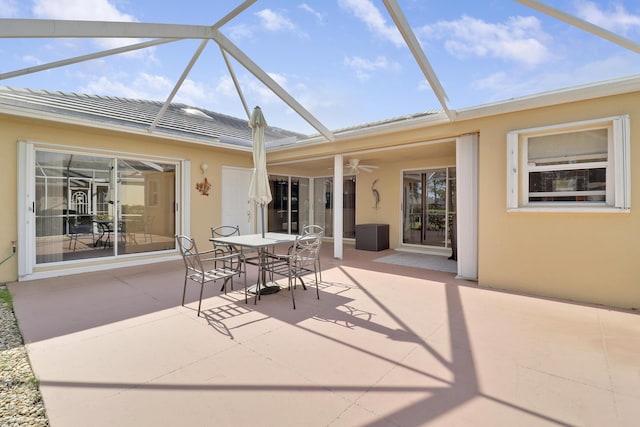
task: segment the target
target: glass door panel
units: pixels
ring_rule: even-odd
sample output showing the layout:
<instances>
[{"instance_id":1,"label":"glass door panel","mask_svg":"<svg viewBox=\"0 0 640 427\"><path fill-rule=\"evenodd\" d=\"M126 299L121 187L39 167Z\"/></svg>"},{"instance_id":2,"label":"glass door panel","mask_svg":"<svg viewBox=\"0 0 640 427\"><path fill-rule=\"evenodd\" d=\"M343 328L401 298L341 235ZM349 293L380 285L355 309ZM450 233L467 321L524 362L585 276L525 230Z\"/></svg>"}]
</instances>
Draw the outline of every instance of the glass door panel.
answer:
<instances>
[{"instance_id":1,"label":"glass door panel","mask_svg":"<svg viewBox=\"0 0 640 427\"><path fill-rule=\"evenodd\" d=\"M118 220L119 253L126 254L173 249L174 241L176 219L174 206L175 202L175 169L173 165L154 162L143 162L129 159L125 160L118 161L118 185L119 193L118 207L119 211Z\"/></svg>"},{"instance_id":2,"label":"glass door panel","mask_svg":"<svg viewBox=\"0 0 640 427\"><path fill-rule=\"evenodd\" d=\"M92 155L36 150L35 180L36 186L36 263L40 264L134 253L173 249L176 219L175 207L176 165L172 164Z\"/></svg>"},{"instance_id":3,"label":"glass door panel","mask_svg":"<svg viewBox=\"0 0 640 427\"><path fill-rule=\"evenodd\" d=\"M268 208L268 231L285 233L298 234L304 225L308 224L309 220L309 178L270 175L270 186L273 199Z\"/></svg>"},{"instance_id":4,"label":"glass door panel","mask_svg":"<svg viewBox=\"0 0 640 427\"><path fill-rule=\"evenodd\" d=\"M110 237L107 227L103 230L97 220L108 220L106 207L104 217L97 215L98 209L97 202L102 198L107 199L111 187L111 158L47 151L37 151L35 168L36 198L35 208L36 214L36 263L40 264L65 261L73 259L112 256L115 252L106 240ZM99 188L101 193L95 194Z\"/></svg>"},{"instance_id":5,"label":"glass door panel","mask_svg":"<svg viewBox=\"0 0 640 427\"><path fill-rule=\"evenodd\" d=\"M403 204L404 208L403 225L403 243L440 247L450 247L450 233L453 216L455 212L455 168L443 168L430 170L405 172L403 179Z\"/></svg>"},{"instance_id":6,"label":"glass door panel","mask_svg":"<svg viewBox=\"0 0 640 427\"><path fill-rule=\"evenodd\" d=\"M334 237L333 222L333 177L327 177L325 178L314 178L314 201L313 205L314 213L314 223L324 227L326 237ZM356 186L355 177L349 176L344 178L343 185L343 238L355 238L355 216Z\"/></svg>"},{"instance_id":7,"label":"glass door panel","mask_svg":"<svg viewBox=\"0 0 640 427\"><path fill-rule=\"evenodd\" d=\"M333 178L314 178L314 199L313 203L314 223L323 227L325 231L325 236L329 237L333 237L333 206L332 202Z\"/></svg>"},{"instance_id":8,"label":"glass door panel","mask_svg":"<svg viewBox=\"0 0 640 427\"><path fill-rule=\"evenodd\" d=\"M282 176L270 175L269 178L272 197L272 201L268 206L268 212L267 231L271 232L275 232L288 233L289 211L288 207L289 203L289 180L288 176Z\"/></svg>"}]
</instances>

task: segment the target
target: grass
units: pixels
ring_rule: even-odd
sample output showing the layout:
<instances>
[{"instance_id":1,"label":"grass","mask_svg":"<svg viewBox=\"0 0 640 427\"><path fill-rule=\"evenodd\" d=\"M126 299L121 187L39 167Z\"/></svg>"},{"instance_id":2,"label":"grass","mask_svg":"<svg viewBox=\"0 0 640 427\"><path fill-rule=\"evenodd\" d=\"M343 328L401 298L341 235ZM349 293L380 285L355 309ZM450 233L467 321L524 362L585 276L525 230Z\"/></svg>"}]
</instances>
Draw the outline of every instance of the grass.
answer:
<instances>
[{"instance_id":1,"label":"grass","mask_svg":"<svg viewBox=\"0 0 640 427\"><path fill-rule=\"evenodd\" d=\"M12 311L13 310L12 297L10 293L7 289L3 287L4 288L0 288L0 300L5 302L9 307Z\"/></svg>"}]
</instances>

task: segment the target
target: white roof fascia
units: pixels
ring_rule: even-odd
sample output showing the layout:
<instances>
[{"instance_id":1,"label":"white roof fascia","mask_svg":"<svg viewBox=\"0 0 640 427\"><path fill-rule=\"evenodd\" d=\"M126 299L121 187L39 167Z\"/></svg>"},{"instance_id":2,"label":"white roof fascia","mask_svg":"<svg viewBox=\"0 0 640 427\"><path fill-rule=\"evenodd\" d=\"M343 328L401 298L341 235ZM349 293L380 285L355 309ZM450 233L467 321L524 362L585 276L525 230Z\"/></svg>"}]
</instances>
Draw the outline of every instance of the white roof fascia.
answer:
<instances>
[{"instance_id":1,"label":"white roof fascia","mask_svg":"<svg viewBox=\"0 0 640 427\"><path fill-rule=\"evenodd\" d=\"M33 73L86 61L131 51L146 48L179 40L180 39L157 39L121 47L90 54L80 56L63 60L51 62L40 65L0 74L0 80L6 79Z\"/></svg>"},{"instance_id":2,"label":"white roof fascia","mask_svg":"<svg viewBox=\"0 0 640 427\"><path fill-rule=\"evenodd\" d=\"M456 117L456 122L545 107L579 101L640 91L640 74L591 84L557 90L499 102L454 110ZM442 112L423 117L378 125L364 125L360 128L349 129L343 132L336 132L336 141L342 140L420 128L450 123L446 115ZM311 138L298 141L299 146L310 146L320 143L320 137L311 137ZM279 151L293 147L287 146L272 149L267 151Z\"/></svg>"},{"instance_id":3,"label":"white roof fascia","mask_svg":"<svg viewBox=\"0 0 640 427\"><path fill-rule=\"evenodd\" d=\"M210 26L194 25L127 22L98 21L51 20L33 19L0 19L0 38L142 38L153 39L157 38L196 39L210 39L216 30Z\"/></svg>"},{"instance_id":4,"label":"white roof fascia","mask_svg":"<svg viewBox=\"0 0 640 427\"><path fill-rule=\"evenodd\" d=\"M284 102L295 111L305 120L329 141L334 141L335 137L331 131L327 128L309 112L292 96L287 92L272 78L255 63L250 58L219 31L214 31L211 38L217 42L220 46L223 49L233 57Z\"/></svg>"},{"instance_id":5,"label":"white roof fascia","mask_svg":"<svg viewBox=\"0 0 640 427\"><path fill-rule=\"evenodd\" d=\"M518 2L543 13L553 17L605 39L640 54L640 44L633 42L633 41L620 36L605 29L554 8L546 5L541 2L534 0L515 0Z\"/></svg>"},{"instance_id":6,"label":"white roof fascia","mask_svg":"<svg viewBox=\"0 0 640 427\"><path fill-rule=\"evenodd\" d=\"M5 114L14 116L49 121L66 124L120 132L149 137L149 133L147 129L143 128L136 128L128 126L102 122L96 120L74 117L47 112L12 107L4 105L0 105L0 114ZM253 148L231 145L220 141L220 138L216 139L212 138L206 141L201 139L169 133L157 132L152 135L159 138L169 139L175 141L226 149L240 151L251 152Z\"/></svg>"},{"instance_id":7,"label":"white roof fascia","mask_svg":"<svg viewBox=\"0 0 640 427\"><path fill-rule=\"evenodd\" d=\"M495 103L477 106L456 110L457 116L457 121L468 120L514 112L539 108L579 101L640 91L640 74L616 79L552 91Z\"/></svg>"},{"instance_id":8,"label":"white roof fascia","mask_svg":"<svg viewBox=\"0 0 640 427\"><path fill-rule=\"evenodd\" d=\"M448 108L446 104L448 98L441 84L426 55L404 15L396 0L382 0L401 34L419 66L429 83L434 93L438 99L445 112L451 121L455 119L454 115Z\"/></svg>"},{"instance_id":9,"label":"white roof fascia","mask_svg":"<svg viewBox=\"0 0 640 427\"><path fill-rule=\"evenodd\" d=\"M336 142L343 140L373 136L384 134L433 126L441 124L448 124L452 122L444 112L438 112L424 117L402 120L397 122L385 123L377 125L373 124L364 125L359 128L357 127L343 131L335 132ZM307 139L299 140L294 144L277 147L268 147L267 152L285 151L289 149L302 146L307 147L327 143L319 136L314 136Z\"/></svg>"}]
</instances>

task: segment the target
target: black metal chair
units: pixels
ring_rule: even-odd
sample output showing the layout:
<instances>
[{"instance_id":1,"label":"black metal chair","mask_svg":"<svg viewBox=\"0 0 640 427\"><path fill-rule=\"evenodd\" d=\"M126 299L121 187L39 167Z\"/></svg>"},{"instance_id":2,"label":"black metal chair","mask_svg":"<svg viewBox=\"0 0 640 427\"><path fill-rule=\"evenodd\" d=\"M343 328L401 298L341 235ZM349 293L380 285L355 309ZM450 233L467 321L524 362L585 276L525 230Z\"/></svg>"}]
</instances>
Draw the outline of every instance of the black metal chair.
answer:
<instances>
[{"instance_id":1,"label":"black metal chair","mask_svg":"<svg viewBox=\"0 0 640 427\"><path fill-rule=\"evenodd\" d=\"M302 287L306 290L305 284L302 277L312 273L315 275L316 293L317 299L319 299L318 276L318 262L319 254L322 242L322 234L316 233L308 233L308 234L297 236L295 242L291 247L288 254L267 254L268 260L265 264L266 270L273 274L284 276L288 278L288 287L291 293L293 308L296 309L295 302L294 289L296 286L296 279L300 281Z\"/></svg>"},{"instance_id":2,"label":"black metal chair","mask_svg":"<svg viewBox=\"0 0 640 427\"><path fill-rule=\"evenodd\" d=\"M92 245L94 241L94 232L92 223L76 223L75 221L69 223L68 237L70 238L68 250L72 250L72 242L73 244L73 250L75 253L77 245L78 237L84 235L88 235L92 236Z\"/></svg>"},{"instance_id":3,"label":"black metal chair","mask_svg":"<svg viewBox=\"0 0 640 427\"><path fill-rule=\"evenodd\" d=\"M213 282L214 283L219 280L223 280L223 284L221 290L227 293L227 283L229 282L233 291L233 276L244 273L244 284L245 304L248 300L247 295L247 284L244 263L244 256L240 253L227 253L220 249L214 249L202 252L198 251L195 240L188 236L182 235L176 235L175 238L183 259L185 266L185 275L182 300L182 305L184 306L187 282L190 280L200 284L200 289L198 309L198 316L200 316L203 291L205 283Z\"/></svg>"}]
</instances>

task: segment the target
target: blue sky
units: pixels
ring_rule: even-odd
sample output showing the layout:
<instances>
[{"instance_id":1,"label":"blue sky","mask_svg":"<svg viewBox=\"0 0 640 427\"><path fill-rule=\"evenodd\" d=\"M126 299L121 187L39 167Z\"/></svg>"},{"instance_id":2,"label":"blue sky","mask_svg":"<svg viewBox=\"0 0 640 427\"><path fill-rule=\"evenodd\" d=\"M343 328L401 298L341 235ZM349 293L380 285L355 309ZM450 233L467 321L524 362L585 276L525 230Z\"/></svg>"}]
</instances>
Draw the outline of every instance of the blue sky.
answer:
<instances>
[{"instance_id":1,"label":"blue sky","mask_svg":"<svg viewBox=\"0 0 640 427\"><path fill-rule=\"evenodd\" d=\"M380 0L260 0L220 30L330 130L435 109L442 109ZM449 99L447 105L451 110L640 73L640 55L513 1L437 0L398 0ZM114 56L0 81L0 85L165 101L201 41L185 40L132 53ZM0 18L77 19L212 25L242 1L185 0L181 2L137 0L0 0ZM246 116L217 45L211 40L174 100L238 117ZM133 42L125 39L0 39L1 73L107 49ZM636 0L544 0L545 4L605 28L636 43L640 43L640 3ZM260 104L270 125L310 134L316 131L234 60L232 64L250 108Z\"/></svg>"}]
</instances>

